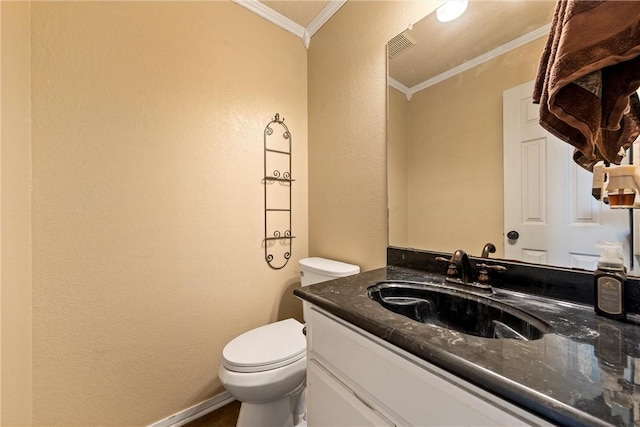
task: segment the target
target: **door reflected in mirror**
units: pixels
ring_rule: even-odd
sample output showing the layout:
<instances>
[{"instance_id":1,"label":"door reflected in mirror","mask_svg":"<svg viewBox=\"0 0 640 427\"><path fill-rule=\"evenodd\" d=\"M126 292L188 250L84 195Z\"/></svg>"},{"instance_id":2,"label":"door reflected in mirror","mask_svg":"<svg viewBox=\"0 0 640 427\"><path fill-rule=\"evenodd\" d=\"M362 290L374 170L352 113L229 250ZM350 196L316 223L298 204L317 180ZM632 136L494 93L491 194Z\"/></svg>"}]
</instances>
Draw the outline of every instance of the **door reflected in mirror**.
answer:
<instances>
[{"instance_id":1,"label":"door reflected in mirror","mask_svg":"<svg viewBox=\"0 0 640 427\"><path fill-rule=\"evenodd\" d=\"M534 80L555 7L555 1L500 1L471 1L466 12L460 19L447 23L439 23L432 13L401 34L407 41L402 49L389 50L388 143L389 245L451 253L461 248L478 257L487 242L494 243L498 251L492 256L569 267L594 269L599 250L590 243L582 242L560 252L558 239L576 239L562 236L553 226L546 232L546 246L527 246L505 238L508 231L530 234L531 230L505 221L505 188L511 184L505 180L505 160L503 145L506 113L503 108L503 92ZM532 204L526 208L541 214L532 221L546 222L548 213L564 209L574 217L561 221L571 225L571 218L592 229L599 226L611 212L608 207L587 197L577 201L566 195L558 195L553 183L565 186L571 183L590 193L589 176L576 169L571 160L569 144L548 140L541 145L531 144L526 167L518 166L520 170L532 171L534 165L539 168L538 181L525 183L532 192L526 196ZM625 261L631 261L631 216L628 210L618 210L614 215L622 225L605 233L607 240L622 241L626 246ZM545 172L557 169L557 163L567 164L560 184ZM526 115L538 107L530 105L521 111ZM511 113L509 121L518 121L518 113ZM534 190L543 198L531 199ZM563 149L563 155L548 154Z\"/></svg>"}]
</instances>

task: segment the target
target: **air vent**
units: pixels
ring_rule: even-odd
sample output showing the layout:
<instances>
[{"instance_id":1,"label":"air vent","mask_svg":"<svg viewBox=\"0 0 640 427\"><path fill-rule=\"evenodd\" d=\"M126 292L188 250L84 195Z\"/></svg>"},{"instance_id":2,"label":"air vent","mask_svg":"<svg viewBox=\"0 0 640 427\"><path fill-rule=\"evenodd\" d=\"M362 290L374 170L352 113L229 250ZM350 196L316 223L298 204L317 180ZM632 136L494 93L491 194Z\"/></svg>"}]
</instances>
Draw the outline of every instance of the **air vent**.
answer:
<instances>
[{"instance_id":1,"label":"air vent","mask_svg":"<svg viewBox=\"0 0 640 427\"><path fill-rule=\"evenodd\" d=\"M416 45L416 41L405 31L405 32L399 34L393 38L388 42L388 59L393 59L394 58Z\"/></svg>"}]
</instances>

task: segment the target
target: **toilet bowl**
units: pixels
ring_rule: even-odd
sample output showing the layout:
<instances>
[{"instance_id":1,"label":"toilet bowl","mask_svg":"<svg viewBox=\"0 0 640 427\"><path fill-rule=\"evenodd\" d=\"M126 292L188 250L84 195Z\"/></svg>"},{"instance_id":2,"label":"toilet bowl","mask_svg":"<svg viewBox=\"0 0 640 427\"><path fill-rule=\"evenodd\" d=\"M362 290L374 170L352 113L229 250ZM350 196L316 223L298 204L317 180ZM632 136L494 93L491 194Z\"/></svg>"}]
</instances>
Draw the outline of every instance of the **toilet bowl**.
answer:
<instances>
[{"instance_id":1,"label":"toilet bowl","mask_svg":"<svg viewBox=\"0 0 640 427\"><path fill-rule=\"evenodd\" d=\"M256 328L242 334L231 341L224 347L219 372L220 380L229 393L238 401L242 402L237 426L280 426L284 427L307 426L304 419L305 409L306 353L306 338L303 332L304 325L294 319L287 319ZM360 267L341 262L317 257L300 260L302 275L301 281L303 286L358 273Z\"/></svg>"},{"instance_id":2,"label":"toilet bowl","mask_svg":"<svg viewBox=\"0 0 640 427\"><path fill-rule=\"evenodd\" d=\"M301 400L304 387L306 363L306 341L303 331L304 325L294 319L287 319L251 330L237 337L225 346L219 372L220 380L229 393L242 403L237 426L296 426L303 420L304 409Z\"/></svg>"}]
</instances>

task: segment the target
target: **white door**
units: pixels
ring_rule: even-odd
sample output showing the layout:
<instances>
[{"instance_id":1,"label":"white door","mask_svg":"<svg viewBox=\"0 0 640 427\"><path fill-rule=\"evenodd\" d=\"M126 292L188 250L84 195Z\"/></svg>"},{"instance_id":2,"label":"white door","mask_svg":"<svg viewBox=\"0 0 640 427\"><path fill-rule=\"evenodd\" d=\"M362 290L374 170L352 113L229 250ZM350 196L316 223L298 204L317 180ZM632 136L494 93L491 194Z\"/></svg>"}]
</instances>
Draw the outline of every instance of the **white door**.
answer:
<instances>
[{"instance_id":1,"label":"white door","mask_svg":"<svg viewBox=\"0 0 640 427\"><path fill-rule=\"evenodd\" d=\"M532 103L533 82L529 82L504 91L503 96L504 192L505 258L521 261L595 270L600 252L594 245L601 240L623 242L624 259L629 269L631 228L630 214L627 209L611 209L591 196L592 174L578 166L572 159L573 147L555 137L541 127L538 122L538 106Z\"/></svg>"}]
</instances>

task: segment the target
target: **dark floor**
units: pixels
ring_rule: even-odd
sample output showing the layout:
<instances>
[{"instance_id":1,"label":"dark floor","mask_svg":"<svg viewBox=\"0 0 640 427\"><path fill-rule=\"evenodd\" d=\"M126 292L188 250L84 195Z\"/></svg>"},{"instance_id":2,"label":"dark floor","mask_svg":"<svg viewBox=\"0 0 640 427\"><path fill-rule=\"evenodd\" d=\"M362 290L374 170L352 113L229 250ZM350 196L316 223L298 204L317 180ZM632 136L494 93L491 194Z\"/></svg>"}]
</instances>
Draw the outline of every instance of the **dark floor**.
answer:
<instances>
[{"instance_id":1,"label":"dark floor","mask_svg":"<svg viewBox=\"0 0 640 427\"><path fill-rule=\"evenodd\" d=\"M236 424L240 408L240 401L234 401L200 418L185 424L185 427L234 427Z\"/></svg>"}]
</instances>

